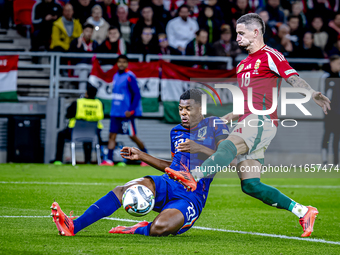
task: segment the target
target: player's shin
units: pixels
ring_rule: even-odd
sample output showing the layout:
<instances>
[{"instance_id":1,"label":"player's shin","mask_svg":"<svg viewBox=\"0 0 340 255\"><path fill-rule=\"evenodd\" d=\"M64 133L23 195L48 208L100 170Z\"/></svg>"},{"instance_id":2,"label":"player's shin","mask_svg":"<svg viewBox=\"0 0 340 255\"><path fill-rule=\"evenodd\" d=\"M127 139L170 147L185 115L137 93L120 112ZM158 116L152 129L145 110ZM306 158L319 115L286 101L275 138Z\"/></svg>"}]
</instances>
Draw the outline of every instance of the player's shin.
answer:
<instances>
[{"instance_id":1,"label":"player's shin","mask_svg":"<svg viewBox=\"0 0 340 255\"><path fill-rule=\"evenodd\" d=\"M84 214L80 216L80 217L73 221L74 225L74 234L75 234L86 227L103 218L109 216L113 213L119 208L120 208L121 204L119 200L113 191L110 191L110 192L93 204L84 212Z\"/></svg>"},{"instance_id":2,"label":"player's shin","mask_svg":"<svg viewBox=\"0 0 340 255\"><path fill-rule=\"evenodd\" d=\"M225 140L219 145L217 151L213 154L205 161L203 163L200 167L196 169L191 171L192 176L194 177L196 181L198 181L203 178L216 173L218 170L228 166L236 156L237 154L237 149L233 142L229 140Z\"/></svg>"}]
</instances>

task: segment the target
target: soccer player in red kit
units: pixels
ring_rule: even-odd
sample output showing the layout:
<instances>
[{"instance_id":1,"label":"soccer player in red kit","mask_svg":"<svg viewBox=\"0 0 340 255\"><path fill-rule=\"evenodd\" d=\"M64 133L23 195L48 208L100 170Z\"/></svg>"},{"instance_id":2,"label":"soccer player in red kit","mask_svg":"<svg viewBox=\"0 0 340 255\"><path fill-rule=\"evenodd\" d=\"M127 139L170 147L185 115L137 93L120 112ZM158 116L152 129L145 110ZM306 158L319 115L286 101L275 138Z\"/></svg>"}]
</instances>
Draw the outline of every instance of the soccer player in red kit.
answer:
<instances>
[{"instance_id":1,"label":"soccer player in red kit","mask_svg":"<svg viewBox=\"0 0 340 255\"><path fill-rule=\"evenodd\" d=\"M273 95L273 87L279 89L282 77L293 87L307 89L316 103L321 107L326 114L330 107L330 100L319 92L314 91L306 81L300 78L298 74L289 64L280 52L264 44L263 37L266 25L258 14L251 13L244 15L238 19L236 28L237 36L237 41L240 47L248 51L248 57L240 62L236 69L239 86L244 96L244 115L240 116L230 113L222 117L229 121L238 121L237 125L227 139L220 144L216 152L207 159L199 168L193 169L189 172L181 171L176 172L169 168L165 170L170 177L178 180L186 187L191 190L196 190L197 181L216 172L217 168L228 166L237 155L237 170L241 183L241 187L243 192L271 206L290 211L300 218L299 222L303 229L302 237L306 237L311 235L318 210L314 207L300 204L283 194L275 188L262 183L260 179L261 172L259 171L264 161L264 153L276 133L278 122L273 120L278 119L276 110L270 115L253 114L254 110L266 110L271 109L273 99L279 95ZM249 88L252 88L252 104L254 109L250 110L248 106L248 98ZM245 171L245 169L258 169L258 171Z\"/></svg>"}]
</instances>

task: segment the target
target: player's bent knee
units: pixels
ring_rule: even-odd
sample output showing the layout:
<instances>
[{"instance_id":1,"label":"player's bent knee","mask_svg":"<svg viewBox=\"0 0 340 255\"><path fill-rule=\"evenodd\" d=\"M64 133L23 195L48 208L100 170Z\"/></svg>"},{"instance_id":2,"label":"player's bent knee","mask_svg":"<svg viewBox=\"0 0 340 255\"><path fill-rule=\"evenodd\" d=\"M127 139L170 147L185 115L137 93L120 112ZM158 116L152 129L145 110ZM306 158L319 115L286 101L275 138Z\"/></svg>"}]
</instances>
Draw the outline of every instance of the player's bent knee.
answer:
<instances>
[{"instance_id":1,"label":"player's bent knee","mask_svg":"<svg viewBox=\"0 0 340 255\"><path fill-rule=\"evenodd\" d=\"M247 179L247 181L243 180L242 182L241 180L241 188L244 193L249 195L253 195L253 194L258 192L259 190L260 179L256 178L252 179ZM253 181L248 181L251 180Z\"/></svg>"},{"instance_id":2,"label":"player's bent knee","mask_svg":"<svg viewBox=\"0 0 340 255\"><path fill-rule=\"evenodd\" d=\"M150 235L155 236L167 236L171 234L175 234L177 233L177 229L170 225L171 224L167 221L165 221L157 220L153 222L150 229Z\"/></svg>"},{"instance_id":3,"label":"player's bent knee","mask_svg":"<svg viewBox=\"0 0 340 255\"><path fill-rule=\"evenodd\" d=\"M112 190L120 201L121 203L122 201L122 197L124 193L127 188L126 186L117 186Z\"/></svg>"}]
</instances>

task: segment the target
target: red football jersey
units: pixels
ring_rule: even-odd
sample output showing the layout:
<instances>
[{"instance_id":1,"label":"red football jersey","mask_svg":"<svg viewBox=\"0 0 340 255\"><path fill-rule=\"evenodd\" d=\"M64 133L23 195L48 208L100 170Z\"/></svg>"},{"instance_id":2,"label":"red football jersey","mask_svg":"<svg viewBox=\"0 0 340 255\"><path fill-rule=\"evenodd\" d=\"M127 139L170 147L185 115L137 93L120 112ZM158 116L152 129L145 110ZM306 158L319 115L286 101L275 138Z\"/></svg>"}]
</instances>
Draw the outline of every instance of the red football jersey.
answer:
<instances>
[{"instance_id":1,"label":"red football jersey","mask_svg":"<svg viewBox=\"0 0 340 255\"><path fill-rule=\"evenodd\" d=\"M237 78L239 86L244 96L244 114L239 118L239 122L251 114L251 112L248 106L248 88L251 87L252 89L253 107L257 110L268 110L271 108L273 99L273 87L277 87L279 92L282 80L282 78L286 79L293 75L298 75L295 69L292 68L282 54L276 50L266 45L254 53L248 55L248 57L240 62L237 67ZM277 108L270 116L270 119L277 119ZM274 120L274 123L277 127L278 122ZM275 95L277 98L279 93Z\"/></svg>"}]
</instances>

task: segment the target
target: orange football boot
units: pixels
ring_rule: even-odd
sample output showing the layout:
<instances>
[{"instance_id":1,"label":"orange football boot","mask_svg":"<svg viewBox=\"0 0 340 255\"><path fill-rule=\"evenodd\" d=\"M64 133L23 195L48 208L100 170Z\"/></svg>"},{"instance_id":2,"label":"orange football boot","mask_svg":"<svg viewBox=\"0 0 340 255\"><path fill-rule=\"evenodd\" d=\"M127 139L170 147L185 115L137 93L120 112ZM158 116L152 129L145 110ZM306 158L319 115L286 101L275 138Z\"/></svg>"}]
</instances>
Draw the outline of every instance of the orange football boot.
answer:
<instances>
[{"instance_id":1,"label":"orange football boot","mask_svg":"<svg viewBox=\"0 0 340 255\"><path fill-rule=\"evenodd\" d=\"M56 225L59 232L59 235L66 236L74 236L74 228L73 219L77 217L72 217L72 215L71 214L69 218L62 210L57 202L53 202L51 207L50 207L52 212L51 215L53 218L53 220Z\"/></svg>"},{"instance_id":2,"label":"orange football boot","mask_svg":"<svg viewBox=\"0 0 340 255\"><path fill-rule=\"evenodd\" d=\"M306 237L310 236L313 231L313 227L315 222L315 220L319 212L318 212L317 208L311 206L307 206L308 210L304 217L300 218L299 221L300 224L303 228L304 233L300 236L302 237Z\"/></svg>"},{"instance_id":3,"label":"orange football boot","mask_svg":"<svg viewBox=\"0 0 340 255\"><path fill-rule=\"evenodd\" d=\"M148 225L150 223L146 221L142 221L133 226L128 227L124 226L118 226L114 228L112 228L109 232L109 233L116 234L134 234L135 230L140 227L144 227Z\"/></svg>"},{"instance_id":4,"label":"orange football boot","mask_svg":"<svg viewBox=\"0 0 340 255\"><path fill-rule=\"evenodd\" d=\"M180 182L188 191L195 191L197 187L197 183L189 171L176 171L166 166L165 171L170 178Z\"/></svg>"}]
</instances>

